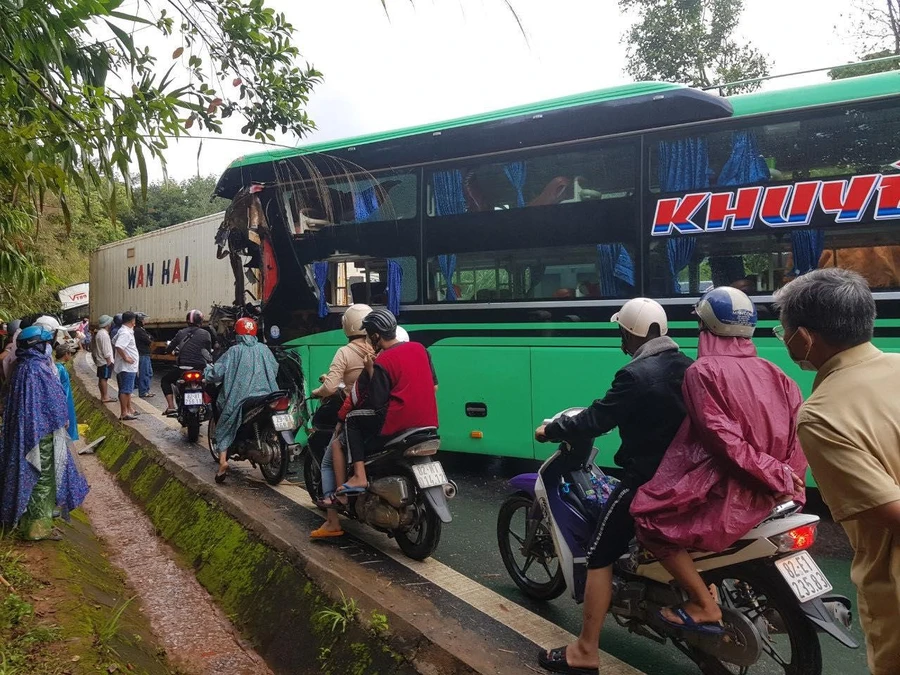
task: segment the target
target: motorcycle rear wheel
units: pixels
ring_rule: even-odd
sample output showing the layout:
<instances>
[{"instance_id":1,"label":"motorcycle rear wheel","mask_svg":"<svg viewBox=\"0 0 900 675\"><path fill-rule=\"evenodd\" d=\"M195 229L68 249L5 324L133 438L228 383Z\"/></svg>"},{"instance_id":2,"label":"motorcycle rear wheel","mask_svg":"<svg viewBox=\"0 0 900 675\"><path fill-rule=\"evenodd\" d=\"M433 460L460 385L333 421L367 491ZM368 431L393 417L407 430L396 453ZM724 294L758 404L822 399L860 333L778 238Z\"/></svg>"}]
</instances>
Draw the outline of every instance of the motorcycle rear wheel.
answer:
<instances>
[{"instance_id":1,"label":"motorcycle rear wheel","mask_svg":"<svg viewBox=\"0 0 900 675\"><path fill-rule=\"evenodd\" d=\"M398 545L405 555L414 560L426 560L436 549L440 540L442 528L442 520L426 500L422 507L424 511L418 525L405 532L396 529L393 533ZM425 500L424 495L420 495L420 499Z\"/></svg>"},{"instance_id":2,"label":"motorcycle rear wheel","mask_svg":"<svg viewBox=\"0 0 900 675\"><path fill-rule=\"evenodd\" d=\"M191 443L196 443L199 438L201 422L197 419L189 419L186 424L187 434L187 440Z\"/></svg>"},{"instance_id":3,"label":"motorcycle rear wheel","mask_svg":"<svg viewBox=\"0 0 900 675\"><path fill-rule=\"evenodd\" d=\"M799 607L797 599L774 567L760 565L736 570L713 571L703 575L706 581L718 587L723 606L729 606L742 612L759 627L771 623L773 618L784 628L783 632L775 632L766 639L767 631L761 631L763 638L763 652L758 662L749 668L744 668L724 662L699 650L691 648L692 655L704 675L742 675L752 668L754 673L761 664L769 672L780 667L786 675L822 675L822 654L817 632L810 621ZM744 601L747 597L747 586L761 609L751 607Z\"/></svg>"},{"instance_id":4,"label":"motorcycle rear wheel","mask_svg":"<svg viewBox=\"0 0 900 675\"><path fill-rule=\"evenodd\" d=\"M511 578L527 597L540 601L548 601L559 597L567 588L562 568L557 559L550 532L544 519L540 523L531 549L527 554L520 549L525 543L528 516L533 506L533 498L523 493L510 496L502 505L498 516L497 529L498 546L505 566ZM534 572L544 571L534 578L528 574L534 568ZM517 554L526 559L520 564L517 558ZM556 570L552 572L552 565L556 560Z\"/></svg>"},{"instance_id":5,"label":"motorcycle rear wheel","mask_svg":"<svg viewBox=\"0 0 900 675\"><path fill-rule=\"evenodd\" d=\"M273 446L277 444L277 448L274 453L275 460L271 463L258 465L262 474L267 483L271 485L277 485L285 478L288 468L290 458L290 454L287 445L280 436L273 429L266 433L266 442Z\"/></svg>"}]
</instances>

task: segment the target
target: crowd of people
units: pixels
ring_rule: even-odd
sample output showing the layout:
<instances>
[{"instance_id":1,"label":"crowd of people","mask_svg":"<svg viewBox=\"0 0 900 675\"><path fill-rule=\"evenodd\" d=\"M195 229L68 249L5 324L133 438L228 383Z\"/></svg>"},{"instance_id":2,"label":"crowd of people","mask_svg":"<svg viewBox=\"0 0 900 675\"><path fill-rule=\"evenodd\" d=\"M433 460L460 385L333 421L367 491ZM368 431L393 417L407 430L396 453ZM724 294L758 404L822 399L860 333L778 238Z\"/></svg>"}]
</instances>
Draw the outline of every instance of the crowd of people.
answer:
<instances>
[{"instance_id":1,"label":"crowd of people","mask_svg":"<svg viewBox=\"0 0 900 675\"><path fill-rule=\"evenodd\" d=\"M539 653L539 665L554 673L598 673L597 647L612 595L613 566L635 536L686 592L687 602L660 610L659 620L682 629L712 635L723 633L722 613L714 587L707 588L688 550L723 551L747 534L780 503L804 504L807 467L811 468L825 502L846 531L855 552L851 575L858 589L858 608L867 640L869 667L874 675L900 672L900 411L900 355L883 353L872 344L876 303L864 279L854 272L823 268L797 278L775 294L781 322L774 332L799 368L816 372L812 395L804 402L797 384L776 365L759 357L753 342L758 310L743 290L724 286L708 290L694 307L700 333L697 360L687 357L669 336L665 308L649 298L632 298L614 316L629 363L617 372L608 392L577 416L561 418L535 430L539 442L599 436L617 427L622 444L615 458L623 477L604 505L589 547L583 630L574 643ZM348 344L339 348L313 396L339 406L338 423L322 465L324 524L310 535L316 539L343 536L337 508L350 495L366 491L365 458L402 429L437 426L437 379L427 350L407 337L391 311L352 305L341 319ZM76 469L69 443L79 435L66 365L79 346L46 316L9 325L10 341L2 353L3 423L0 432L0 524L19 527L30 539L53 537L52 520L80 504L89 488ZM215 434L221 454L216 482L226 479L228 453L245 399L277 391L277 364L270 349L257 341L255 321L241 318L236 325L237 344L211 364L212 336L195 309L168 348L182 365L204 369L207 382L221 385ZM136 418L131 397L137 383L140 397L150 397L149 338L141 314L126 312L116 317L102 316L90 343L102 399L112 403L106 383L115 373L121 420ZM161 381L170 415L175 409L172 387L179 373L174 370Z\"/></svg>"}]
</instances>

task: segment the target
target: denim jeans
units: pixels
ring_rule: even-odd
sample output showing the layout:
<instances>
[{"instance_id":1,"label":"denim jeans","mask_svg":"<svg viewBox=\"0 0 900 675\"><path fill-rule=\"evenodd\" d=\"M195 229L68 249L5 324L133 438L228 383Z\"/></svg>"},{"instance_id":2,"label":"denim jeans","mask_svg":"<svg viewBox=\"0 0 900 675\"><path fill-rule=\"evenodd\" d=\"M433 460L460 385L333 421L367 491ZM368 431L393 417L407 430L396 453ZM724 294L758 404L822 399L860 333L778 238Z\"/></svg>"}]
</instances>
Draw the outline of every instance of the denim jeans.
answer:
<instances>
[{"instance_id":1,"label":"denim jeans","mask_svg":"<svg viewBox=\"0 0 900 675\"><path fill-rule=\"evenodd\" d=\"M333 493L336 489L336 478L333 466L333 456L332 443L335 437L332 437L332 441L328 445L324 454L321 469L322 496L327 496Z\"/></svg>"},{"instance_id":2,"label":"denim jeans","mask_svg":"<svg viewBox=\"0 0 900 675\"><path fill-rule=\"evenodd\" d=\"M151 383L153 375L152 363L149 355L140 355L139 360L138 390L140 396L146 396L150 391Z\"/></svg>"}]
</instances>

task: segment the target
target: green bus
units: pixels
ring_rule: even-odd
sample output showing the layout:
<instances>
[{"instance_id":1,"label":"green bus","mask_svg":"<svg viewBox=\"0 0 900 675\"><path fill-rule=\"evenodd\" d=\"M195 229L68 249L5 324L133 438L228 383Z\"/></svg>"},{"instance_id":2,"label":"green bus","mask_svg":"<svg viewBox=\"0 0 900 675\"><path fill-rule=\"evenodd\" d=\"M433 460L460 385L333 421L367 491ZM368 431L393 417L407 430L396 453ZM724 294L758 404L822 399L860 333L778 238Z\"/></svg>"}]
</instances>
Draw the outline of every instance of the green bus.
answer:
<instances>
[{"instance_id":1,"label":"green bus","mask_svg":"<svg viewBox=\"0 0 900 675\"><path fill-rule=\"evenodd\" d=\"M747 291L760 308L757 348L809 390L812 377L796 368L774 336L773 292L799 274L824 265L855 269L867 278L878 301L877 345L886 350L900 350L900 73L893 72L797 88L725 97L672 84L638 83L400 131L244 156L232 163L218 183L218 196L254 200L264 218L249 218L251 265L263 276L264 317L301 356L309 380L324 372L341 343L340 314L352 301L388 305L414 339L428 347L441 383L438 393L442 446L451 451L542 460L552 449L533 440L533 431L542 420L569 406L582 406L602 395L625 360L611 315L629 297L649 296L662 302L670 316L670 334L695 356L697 331L690 312L701 292L711 285L733 284ZM599 463L610 466L616 442L603 442Z\"/></svg>"}]
</instances>

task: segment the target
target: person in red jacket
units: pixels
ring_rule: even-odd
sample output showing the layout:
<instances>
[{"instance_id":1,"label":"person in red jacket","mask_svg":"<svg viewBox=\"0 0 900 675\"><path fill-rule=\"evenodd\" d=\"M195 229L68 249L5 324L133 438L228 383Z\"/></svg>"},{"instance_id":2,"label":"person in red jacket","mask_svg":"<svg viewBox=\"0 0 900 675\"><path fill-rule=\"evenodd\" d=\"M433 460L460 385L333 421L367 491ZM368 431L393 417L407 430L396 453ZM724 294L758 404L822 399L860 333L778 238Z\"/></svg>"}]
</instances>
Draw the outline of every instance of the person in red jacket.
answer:
<instances>
[{"instance_id":1,"label":"person in red jacket","mask_svg":"<svg viewBox=\"0 0 900 675\"><path fill-rule=\"evenodd\" d=\"M353 476L335 492L336 496L365 492L368 484L365 468L366 455L379 451L391 438L408 429L420 427L438 427L438 419L435 393L437 382L428 352L421 343L403 342L396 337L398 328L395 316L387 309L374 309L361 323L378 355L375 359L368 358L366 368L355 385L353 409L346 413L343 431L343 445L353 466Z\"/></svg>"},{"instance_id":2,"label":"person in red jacket","mask_svg":"<svg viewBox=\"0 0 900 675\"><path fill-rule=\"evenodd\" d=\"M707 589L687 549L717 552L724 550L760 523L777 504L792 500L804 503L807 463L799 443L796 418L803 398L797 384L775 365L758 357L752 339L757 319L756 308L746 294L732 287L719 287L706 292L694 310L700 322L698 358L685 372L683 392L687 416L652 479L638 490L631 506L639 541L657 557L691 599L683 605L662 610L659 615L665 621L684 630L714 634L722 633L721 611L711 590Z\"/></svg>"}]
</instances>

